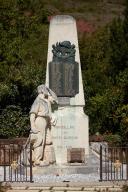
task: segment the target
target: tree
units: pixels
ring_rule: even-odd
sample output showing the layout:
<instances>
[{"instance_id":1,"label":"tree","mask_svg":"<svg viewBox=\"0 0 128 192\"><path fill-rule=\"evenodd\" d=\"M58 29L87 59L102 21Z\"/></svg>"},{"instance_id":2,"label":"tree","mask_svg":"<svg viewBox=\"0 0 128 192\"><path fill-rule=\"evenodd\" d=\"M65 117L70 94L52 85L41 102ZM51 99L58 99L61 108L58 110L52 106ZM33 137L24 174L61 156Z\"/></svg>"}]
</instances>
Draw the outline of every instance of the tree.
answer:
<instances>
[{"instance_id":1,"label":"tree","mask_svg":"<svg viewBox=\"0 0 128 192\"><path fill-rule=\"evenodd\" d=\"M24 123L23 127L25 128L25 122L27 128L27 121L25 120L28 115L30 108L35 96L36 92L35 90L38 85L43 83L45 79L45 74L47 51L46 53L47 48L48 24L47 18L48 14L46 10L44 9L44 5L42 1L38 0L33 1L29 0L23 1L25 0L7 0L5 1L1 1L1 9L0 16L1 20L0 29L1 33L0 34L1 41L0 48L0 110L0 135L5 137L4 133L6 133L6 136L11 136L11 133L7 134L6 129L9 131L9 124L11 130L11 123L13 122L15 128L15 121L12 121L7 112L8 109L10 113L14 113L12 116L19 110L21 116L23 115L23 119L22 119ZM8 120L6 119L4 114L7 114ZM14 133L12 133L13 137L15 134L15 130L13 129ZM15 106L13 109L8 106ZM17 116L20 120L21 117Z\"/></svg>"},{"instance_id":2,"label":"tree","mask_svg":"<svg viewBox=\"0 0 128 192\"><path fill-rule=\"evenodd\" d=\"M124 20L126 23L126 20L116 19L110 24L96 32L95 34L90 37L87 37L81 40L82 48L81 52L82 54L81 62L82 60L82 68L84 84L85 97L86 101L85 112L89 115L90 121L90 133L93 134L99 132L103 134L107 131L113 134L121 135L122 142L127 142L127 111L126 113L127 106L127 102L128 94L127 90L128 86L127 87L128 77L128 44L127 37L126 33L124 29Z\"/></svg>"}]
</instances>

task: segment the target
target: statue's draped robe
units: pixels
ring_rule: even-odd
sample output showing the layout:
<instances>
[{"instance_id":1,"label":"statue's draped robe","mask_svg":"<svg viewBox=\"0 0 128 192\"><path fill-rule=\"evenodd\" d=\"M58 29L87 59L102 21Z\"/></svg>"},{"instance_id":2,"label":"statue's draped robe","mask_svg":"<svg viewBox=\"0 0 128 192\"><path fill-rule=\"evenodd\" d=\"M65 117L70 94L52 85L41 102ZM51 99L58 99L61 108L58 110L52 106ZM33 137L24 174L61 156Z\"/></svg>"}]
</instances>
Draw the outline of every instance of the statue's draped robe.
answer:
<instances>
[{"instance_id":1,"label":"statue's draped robe","mask_svg":"<svg viewBox=\"0 0 128 192\"><path fill-rule=\"evenodd\" d=\"M47 102L44 100L38 95L33 104L30 111L30 115L34 113L36 118L34 124L35 122L36 131L40 131L36 133L31 133L30 139L33 144L34 151L33 152L33 160L38 163L43 157L44 152L44 148L46 132L47 125L49 120L49 116L51 112L49 110L48 102Z\"/></svg>"},{"instance_id":2,"label":"statue's draped robe","mask_svg":"<svg viewBox=\"0 0 128 192\"><path fill-rule=\"evenodd\" d=\"M40 164L41 161L45 162L47 164L52 163L55 161L54 150L52 145L51 130L51 122L50 122L52 117L50 116L52 115L51 108L51 104L49 100L47 100L47 101L41 98L40 99L40 95L38 95L33 104L30 111L30 115L33 114L35 114L35 122L34 122L36 129L36 133L31 133L30 138L32 144L33 142L33 149L34 147L33 154L33 160L35 163L36 164ZM32 127L32 124L31 125Z\"/></svg>"}]
</instances>

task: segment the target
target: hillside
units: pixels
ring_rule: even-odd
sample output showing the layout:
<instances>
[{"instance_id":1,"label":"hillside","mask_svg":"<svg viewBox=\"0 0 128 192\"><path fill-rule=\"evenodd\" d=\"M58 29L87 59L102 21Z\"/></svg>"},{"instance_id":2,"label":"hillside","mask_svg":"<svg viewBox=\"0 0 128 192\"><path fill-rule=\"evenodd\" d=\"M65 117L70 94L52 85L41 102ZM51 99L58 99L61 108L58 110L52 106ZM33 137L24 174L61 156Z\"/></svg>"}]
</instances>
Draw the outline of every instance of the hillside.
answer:
<instances>
[{"instance_id":1,"label":"hillside","mask_svg":"<svg viewBox=\"0 0 128 192\"><path fill-rule=\"evenodd\" d=\"M65 1L61 0L59 1L55 0L52 0L48 1L44 1L44 7L50 15L63 14L67 14L71 15L79 21L78 24L78 30L82 32L91 31L93 31L102 26L107 24L107 23L111 22L113 18L122 17L122 16L124 9L124 0L79 0L73 1L75 0L69 0Z\"/></svg>"}]
</instances>

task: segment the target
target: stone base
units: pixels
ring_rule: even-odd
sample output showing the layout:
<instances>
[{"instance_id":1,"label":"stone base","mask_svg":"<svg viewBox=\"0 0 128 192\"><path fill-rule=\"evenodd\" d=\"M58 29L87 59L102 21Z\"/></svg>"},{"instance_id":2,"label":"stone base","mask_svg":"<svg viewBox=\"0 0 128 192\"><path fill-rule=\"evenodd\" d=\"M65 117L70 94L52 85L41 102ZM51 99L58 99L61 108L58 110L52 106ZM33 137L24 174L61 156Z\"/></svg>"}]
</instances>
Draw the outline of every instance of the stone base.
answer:
<instances>
[{"instance_id":1,"label":"stone base","mask_svg":"<svg viewBox=\"0 0 128 192\"><path fill-rule=\"evenodd\" d=\"M77 155L78 160L83 160L81 161L75 161L78 162L83 162L84 158L86 160L89 154L89 143L88 139L89 137L88 116L85 115L83 110L83 106L74 106L76 107L69 106L65 106L63 107L59 106L57 111L54 112L55 117L57 118L57 122L55 127L51 130L53 142L54 151L55 151L56 164L61 166L64 164L68 163L70 158L68 152L72 149L80 150L84 150L84 155L82 152L82 156L78 158L77 154L75 154L75 159Z\"/></svg>"},{"instance_id":2,"label":"stone base","mask_svg":"<svg viewBox=\"0 0 128 192\"><path fill-rule=\"evenodd\" d=\"M63 166L52 165L45 167L33 167L33 175L42 175L46 174L47 175L51 174L55 175L74 174L82 174L97 173L99 170L99 168L95 166L79 165L72 165L68 166L70 165L65 166L67 165Z\"/></svg>"},{"instance_id":3,"label":"stone base","mask_svg":"<svg viewBox=\"0 0 128 192\"><path fill-rule=\"evenodd\" d=\"M33 176L34 174L37 175L51 175L49 174L58 175L62 175L79 174L85 174L98 173L100 168L100 162L98 157L91 152L91 149L90 152L89 158L86 159L86 163L73 163L60 165L54 164L48 165L50 166L40 167L33 167Z\"/></svg>"}]
</instances>

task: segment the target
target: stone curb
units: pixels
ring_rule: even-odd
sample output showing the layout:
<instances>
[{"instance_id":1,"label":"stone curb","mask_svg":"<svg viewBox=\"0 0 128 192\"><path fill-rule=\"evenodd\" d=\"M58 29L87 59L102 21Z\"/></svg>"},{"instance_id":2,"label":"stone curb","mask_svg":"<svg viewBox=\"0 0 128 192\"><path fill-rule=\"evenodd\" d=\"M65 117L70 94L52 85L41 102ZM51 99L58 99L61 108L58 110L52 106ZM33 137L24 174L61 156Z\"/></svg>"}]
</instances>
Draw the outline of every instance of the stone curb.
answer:
<instances>
[{"instance_id":1,"label":"stone curb","mask_svg":"<svg viewBox=\"0 0 128 192\"><path fill-rule=\"evenodd\" d=\"M5 186L9 186L9 189L6 191L9 192L45 192L79 192L83 191L88 192L123 192L121 188L122 188L123 185L128 185L128 181L123 181L121 182L92 182L76 183L72 182L68 183L32 183L4 183L1 185Z\"/></svg>"},{"instance_id":2,"label":"stone curb","mask_svg":"<svg viewBox=\"0 0 128 192\"><path fill-rule=\"evenodd\" d=\"M12 187L91 187L89 186L98 187L108 187L112 186L110 187L115 187L119 186L128 185L128 181L115 181L111 182L107 181L108 182L61 182L51 183L53 182L49 183L33 183L27 182L29 183L25 182L27 183L14 182L12 183L6 182L8 183L2 183L3 186L8 185L10 185Z\"/></svg>"},{"instance_id":3,"label":"stone curb","mask_svg":"<svg viewBox=\"0 0 128 192\"><path fill-rule=\"evenodd\" d=\"M115 188L116 189L112 188L108 189L109 188L104 189L94 188L82 189L78 190L80 189L74 189L76 190L72 189L68 190L70 189L65 190L67 189L58 189L60 188L56 189L52 188L54 189L45 190L41 189L30 189L22 190L24 189L21 190L17 189L19 190L11 189L6 191L9 192L82 192L80 191L89 192L123 192L122 189L117 189Z\"/></svg>"}]
</instances>

